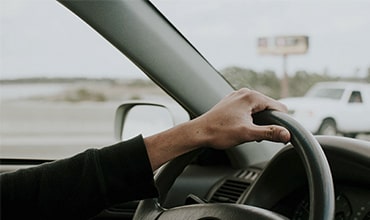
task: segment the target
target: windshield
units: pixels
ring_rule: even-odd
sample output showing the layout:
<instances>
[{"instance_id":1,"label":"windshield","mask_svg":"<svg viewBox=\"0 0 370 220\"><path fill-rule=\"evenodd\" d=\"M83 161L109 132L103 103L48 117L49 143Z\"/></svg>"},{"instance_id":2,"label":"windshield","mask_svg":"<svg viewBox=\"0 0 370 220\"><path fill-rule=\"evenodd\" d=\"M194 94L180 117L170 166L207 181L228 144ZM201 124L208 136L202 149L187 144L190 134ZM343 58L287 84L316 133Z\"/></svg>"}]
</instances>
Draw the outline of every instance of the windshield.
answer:
<instances>
[{"instance_id":1,"label":"windshield","mask_svg":"<svg viewBox=\"0 0 370 220\"><path fill-rule=\"evenodd\" d=\"M289 96L303 96L312 85L319 81L347 80L354 81L370 82L370 60L370 45L368 39L370 39L370 24L369 1L353 1L347 0L333 1L329 0L319 1L277 1L273 0L265 1L239 0L197 1L193 0L173 1L153 0L154 3L166 16L215 67L236 88L247 87L255 89L275 98L281 98Z\"/></svg>"},{"instance_id":2,"label":"windshield","mask_svg":"<svg viewBox=\"0 0 370 220\"><path fill-rule=\"evenodd\" d=\"M123 102L131 100L149 100L166 104L174 102L122 54L91 28L56 1L44 0L31 1L25 0L0 0L0 39L1 43L0 60L0 141L1 157L34 158L59 158L71 155L91 147L102 147L115 141L113 131L115 109ZM305 94L309 87L318 81L339 80L346 80L370 82L370 28L370 2L346 0L332 1L280 1L272 0L262 1L240 0L180 0L176 1L154 0L153 3L215 68L236 88L247 87L255 89L276 99L286 96L299 96Z\"/></svg>"}]
</instances>

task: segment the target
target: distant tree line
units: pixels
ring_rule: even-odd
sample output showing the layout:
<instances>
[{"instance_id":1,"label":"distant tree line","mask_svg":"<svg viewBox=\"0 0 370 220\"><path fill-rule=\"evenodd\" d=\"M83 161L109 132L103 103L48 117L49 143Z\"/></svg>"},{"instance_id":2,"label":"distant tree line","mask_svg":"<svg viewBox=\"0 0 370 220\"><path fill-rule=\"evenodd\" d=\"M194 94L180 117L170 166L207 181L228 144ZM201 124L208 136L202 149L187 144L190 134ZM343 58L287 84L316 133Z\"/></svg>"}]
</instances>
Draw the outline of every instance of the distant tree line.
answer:
<instances>
[{"instance_id":1,"label":"distant tree line","mask_svg":"<svg viewBox=\"0 0 370 220\"><path fill-rule=\"evenodd\" d=\"M268 70L261 72L253 71L255 70L235 66L231 66L220 71L222 75L226 78L235 89L237 89L245 87L259 91L273 98L278 99L280 98L281 90L281 80L274 71ZM63 83L86 82L90 82L107 83L113 86L123 86L139 88L149 88L156 87L154 83L147 79L129 79L97 78L91 78L79 77L71 78L55 77L51 78L45 77L37 77L33 78L7 79L0 79L0 84L25 83ZM299 71L289 75L289 96L303 96L309 88L317 82L326 81L358 81L370 83L370 68L369 66L367 76L363 78L355 78L357 77L348 78L334 77L324 73L315 73L304 71ZM91 97L91 94L83 90L79 91L79 97ZM104 100L104 97L98 97L99 100Z\"/></svg>"},{"instance_id":2,"label":"distant tree line","mask_svg":"<svg viewBox=\"0 0 370 220\"><path fill-rule=\"evenodd\" d=\"M133 87L151 87L155 85L152 81L145 79L128 79L106 78L98 78L76 77L31 77L29 78L4 79L0 79L0 85L3 84L39 84L46 83L44 84L51 83L62 83L60 84L66 83L68 84L73 83L77 83L81 82L84 83L88 82L97 83L109 83L113 85L123 85Z\"/></svg>"},{"instance_id":3,"label":"distant tree line","mask_svg":"<svg viewBox=\"0 0 370 220\"><path fill-rule=\"evenodd\" d=\"M115 83L116 79L104 78L97 78L77 77L28 77L30 78L26 78L6 79L0 79L0 84L22 84L22 83L26 84L31 83L65 83L86 82L106 82Z\"/></svg>"},{"instance_id":4,"label":"distant tree line","mask_svg":"<svg viewBox=\"0 0 370 220\"><path fill-rule=\"evenodd\" d=\"M280 99L281 90L281 86L280 82L281 80L274 71L268 70L261 72L257 72L253 70L234 66L221 70L221 74L228 80L235 89L237 89L245 87L259 91L267 95L276 99ZM369 67L367 77L363 78L348 78L334 77L327 74L317 73L312 73L305 71L298 71L292 75L292 73L289 77L289 96L303 96L309 88L313 85L318 82L327 81L357 81L366 82L370 83L370 69Z\"/></svg>"}]
</instances>

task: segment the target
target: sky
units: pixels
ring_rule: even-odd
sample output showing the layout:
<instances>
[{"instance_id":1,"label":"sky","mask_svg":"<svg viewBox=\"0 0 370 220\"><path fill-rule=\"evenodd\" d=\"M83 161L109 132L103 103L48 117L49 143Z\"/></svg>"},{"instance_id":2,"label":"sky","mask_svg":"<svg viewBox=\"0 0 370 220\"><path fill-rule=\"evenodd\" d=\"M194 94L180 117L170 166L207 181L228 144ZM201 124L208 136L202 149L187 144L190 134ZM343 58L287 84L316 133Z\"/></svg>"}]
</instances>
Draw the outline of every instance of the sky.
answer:
<instances>
[{"instance_id":1,"label":"sky","mask_svg":"<svg viewBox=\"0 0 370 220\"><path fill-rule=\"evenodd\" d=\"M283 57L257 54L257 38L287 35L307 35L309 39L309 49L305 55L292 55L287 57L287 70L289 74L302 70L310 72L325 73L335 76L356 76L361 77L367 75L370 67L370 0L253 0L155 0L154 3L165 15L206 58L215 67L220 70L230 66L237 66L258 71L271 70L282 75ZM105 77L130 78L145 77L142 73L116 49L81 20L58 2L51 0L0 0L0 78L5 79L29 77Z\"/></svg>"}]
</instances>

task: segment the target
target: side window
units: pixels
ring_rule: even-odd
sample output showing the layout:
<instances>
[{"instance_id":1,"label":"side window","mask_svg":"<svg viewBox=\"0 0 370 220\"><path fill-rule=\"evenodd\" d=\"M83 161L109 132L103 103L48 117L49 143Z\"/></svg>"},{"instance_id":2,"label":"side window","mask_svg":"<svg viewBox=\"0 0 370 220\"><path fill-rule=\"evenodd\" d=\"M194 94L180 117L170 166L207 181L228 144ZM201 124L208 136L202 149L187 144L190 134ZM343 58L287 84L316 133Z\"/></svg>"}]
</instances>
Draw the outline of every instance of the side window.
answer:
<instances>
[{"instance_id":1,"label":"side window","mask_svg":"<svg viewBox=\"0 0 370 220\"><path fill-rule=\"evenodd\" d=\"M174 109L179 112L173 112L176 116L186 114L182 108L156 85L147 79L139 79L125 80L116 78L108 79L101 79L89 78L82 79L69 77L71 78L23 79L0 80L0 157L18 159L57 159L67 157L83 151L88 148L100 148L116 142L114 135L114 119L116 109L121 103L142 100L148 100L168 106L175 105ZM147 121L150 121L151 113L146 113ZM181 120L188 121L188 117Z\"/></svg>"},{"instance_id":2,"label":"side window","mask_svg":"<svg viewBox=\"0 0 370 220\"><path fill-rule=\"evenodd\" d=\"M349 99L349 103L361 103L363 102L362 99L361 93L358 91L353 91Z\"/></svg>"},{"instance_id":3,"label":"side window","mask_svg":"<svg viewBox=\"0 0 370 220\"><path fill-rule=\"evenodd\" d=\"M75 16L71 16L70 11L57 2L44 0L34 1L22 1L0 0L0 39L1 43L0 64L0 155L1 159L7 158L18 159L56 159L68 157L89 148L97 148L109 145L116 142L114 138L114 119L116 108L121 104L130 100L146 100L160 103L164 105L175 102L171 98L152 82L131 62L90 27ZM63 29L59 25L54 24L63 24Z\"/></svg>"}]
</instances>

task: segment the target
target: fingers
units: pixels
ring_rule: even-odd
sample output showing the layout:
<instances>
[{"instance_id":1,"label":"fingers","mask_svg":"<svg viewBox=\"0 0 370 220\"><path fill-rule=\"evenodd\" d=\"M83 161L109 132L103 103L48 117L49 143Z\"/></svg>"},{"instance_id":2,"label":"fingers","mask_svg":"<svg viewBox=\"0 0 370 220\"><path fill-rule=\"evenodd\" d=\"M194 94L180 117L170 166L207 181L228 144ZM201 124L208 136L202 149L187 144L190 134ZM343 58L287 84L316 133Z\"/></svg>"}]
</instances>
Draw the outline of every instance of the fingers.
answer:
<instances>
[{"instance_id":1,"label":"fingers","mask_svg":"<svg viewBox=\"0 0 370 220\"><path fill-rule=\"evenodd\" d=\"M253 123L252 114L268 109L286 112L287 108L281 103L260 93L259 92L247 89L240 89L229 94L216 105L208 112L197 120L198 126L202 132L207 138L207 145L216 148L224 149L239 144L251 141L271 140L270 141L287 143L290 139L290 135L287 129L276 125L262 126L258 126Z\"/></svg>"},{"instance_id":2,"label":"fingers","mask_svg":"<svg viewBox=\"0 0 370 220\"><path fill-rule=\"evenodd\" d=\"M269 97L264 95L258 91L250 90L246 88L243 88L236 91L235 94L245 101L245 102L250 104L250 110L252 114L255 113L265 110L269 109L270 110L275 110L283 112L287 112L287 108L285 105L278 101Z\"/></svg>"},{"instance_id":3,"label":"fingers","mask_svg":"<svg viewBox=\"0 0 370 220\"><path fill-rule=\"evenodd\" d=\"M290 134L288 130L280 126L272 125L268 125L270 126L253 126L252 130L249 132L253 135L255 140L258 141L267 140L271 141L278 142L286 143L290 141Z\"/></svg>"}]
</instances>

